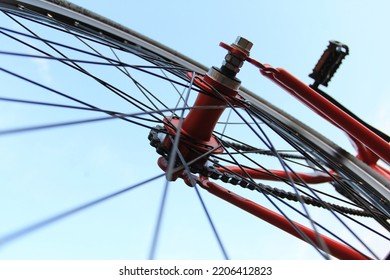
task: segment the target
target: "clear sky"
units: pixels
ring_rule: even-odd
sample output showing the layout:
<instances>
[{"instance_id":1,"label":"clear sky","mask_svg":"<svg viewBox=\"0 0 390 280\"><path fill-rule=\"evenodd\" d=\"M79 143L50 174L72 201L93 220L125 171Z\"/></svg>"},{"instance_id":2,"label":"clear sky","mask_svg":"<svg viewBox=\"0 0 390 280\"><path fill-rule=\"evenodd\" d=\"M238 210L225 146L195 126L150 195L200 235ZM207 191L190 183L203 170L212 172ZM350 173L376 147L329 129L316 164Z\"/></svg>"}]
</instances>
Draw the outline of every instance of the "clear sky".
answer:
<instances>
[{"instance_id":1,"label":"clear sky","mask_svg":"<svg viewBox=\"0 0 390 280\"><path fill-rule=\"evenodd\" d=\"M122 24L170 47L208 66L221 64L225 51L218 46L220 40L231 44L238 34L254 42L251 56L265 63L288 70L306 83L312 83L307 77L330 40L337 40L349 45L350 54L344 61L326 91L366 121L390 134L390 88L388 74L390 39L388 30L390 2L383 0L364 1L360 0L294 1L231 0L197 1L122 1L118 0L100 1L74 0L73 2ZM23 138L13 137L2 139L0 171L0 185L7 186L0 194L0 218L6 226L0 232L4 233L128 186L130 182L136 182L161 173L156 166L156 156L153 151L138 151L137 141L146 141L145 130L127 132L125 125L112 122L86 130L82 125L69 130L48 132L43 143L37 134L28 135ZM135 190L17 240L0 249L0 258L33 259L114 259L147 258L152 234L165 181L161 179L143 188L143 192ZM226 204L203 194L213 218L231 257L238 259L270 259L319 258L313 249L236 209L226 209ZM213 259L222 257L198 201L194 202L194 191L179 182L171 184L162 232L156 257L172 259L181 258ZM244 86L308 123L350 151L354 151L345 135L313 116L274 85L262 77L254 67L246 65L239 76ZM8 114L0 120L1 127L10 127L18 122L23 123L44 120L45 116L28 110L18 113L6 104L0 104L0 109ZM36 61L34 72L47 84L62 82L46 64ZM6 146L11 142L20 149L10 154ZM5 82L8 76L1 73L0 80ZM56 162L56 158L62 158L61 163ZM144 167L142 172L137 171L140 166ZM80 118L88 117L80 112ZM51 122L57 118L51 114Z\"/></svg>"},{"instance_id":2,"label":"clear sky","mask_svg":"<svg viewBox=\"0 0 390 280\"><path fill-rule=\"evenodd\" d=\"M215 47L221 41L230 43L239 35L247 38L253 42L252 56L273 66L285 68L308 83L312 80L307 77L330 40L338 40L350 46L350 54L330 84L328 92L372 124L385 131L390 132L388 119L389 85L386 73L383 69L390 59L387 52L389 48L389 37L386 31L390 20L386 14L389 7L387 1L364 1L360 0L326 1L249 1L202 1L190 2L178 1L146 1L138 2L110 1L110 5L105 1L76 1L80 5L91 9L166 45L208 66L220 63L222 50ZM261 95L267 94L263 87L263 82L259 80L256 71L252 69L245 72L245 86ZM367 95L376 97L367 99ZM209 51L214 46L214 52Z\"/></svg>"}]
</instances>

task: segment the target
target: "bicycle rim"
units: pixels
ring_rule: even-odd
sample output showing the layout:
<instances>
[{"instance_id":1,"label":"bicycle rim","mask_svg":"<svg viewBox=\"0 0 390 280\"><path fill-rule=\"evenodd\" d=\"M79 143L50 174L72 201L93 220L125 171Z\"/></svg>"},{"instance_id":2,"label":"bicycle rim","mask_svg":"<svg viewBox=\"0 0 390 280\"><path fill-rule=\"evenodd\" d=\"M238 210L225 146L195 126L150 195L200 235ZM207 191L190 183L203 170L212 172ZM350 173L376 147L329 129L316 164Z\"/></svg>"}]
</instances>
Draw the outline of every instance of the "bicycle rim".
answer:
<instances>
[{"instance_id":1,"label":"bicycle rim","mask_svg":"<svg viewBox=\"0 0 390 280\"><path fill-rule=\"evenodd\" d=\"M13 126L5 125L1 131L4 154L9 155L7 166L3 168L5 184L10 189L16 184L21 187L14 190L20 192L19 205L5 204L3 213L15 213L2 219L7 226L0 237L5 250L44 230L66 218L75 219L89 209L113 198L129 192L134 193L136 188L146 189L143 194L137 193L133 202L136 207L129 211L139 211L153 222L141 222L136 212L130 218L138 222L136 236L147 235L142 246L147 252L138 252L137 240L126 240L127 250L121 253L127 258L182 258L173 248L176 242L189 250L191 242L207 251L210 241L218 252L213 257L246 258L242 251L236 257L228 251L232 236L223 237L237 221L219 224L216 220L227 216L214 213L224 206L198 189L182 187L173 206L166 205L171 193L178 190L172 183L160 182L161 187L156 190L147 183L161 178L163 172L158 170L156 162L158 156L147 139L150 130L167 134L160 126L166 116L184 117L199 90L187 73L205 73L205 67L159 44L115 23L69 3L61 1L26 1L22 6L12 1L2 1L1 6L7 19L13 28L3 27L0 32L10 45L1 51L7 62L2 66L3 78L8 77L10 82L1 98ZM210 157L209 161L223 172L231 165L243 170L257 168L278 179L273 170L277 169L294 173L315 172L334 177L332 182L312 186L302 180L282 179L278 182L261 181L264 186L279 189L296 195L333 203L371 213L376 219L350 215L333 209L326 209L284 200L280 196L240 189L218 179L217 182L238 193L279 212L290 220L295 220L328 235L372 258L383 258L389 243L389 235L386 229L388 205L381 203L386 198L386 186L388 182L315 132L247 91L243 88L240 93L247 100L240 106L231 106L220 119L215 132L225 152ZM168 221L166 217L188 210L188 215L179 216L182 222L191 220L190 215L202 213L204 220L198 224L185 224L196 228L205 222L212 237L195 236L186 228ZM67 180L68 174L64 167L81 172L103 172L109 174L84 181L83 185ZM84 127L92 127L86 142L90 141L92 148L83 154L65 154L60 151L83 151L76 148L85 136ZM95 141L127 147L123 159L103 145L92 145ZM31 211L32 219L17 211L25 203L33 207L42 204L37 211ZM311 249L321 257L329 258L326 246ZM113 190L115 184L122 184L129 180L135 181L129 187L119 191ZM110 162L120 161L124 170L110 170ZM19 178L7 178L6 173L15 174L15 169L25 174ZM189 258L210 258L206 251L198 255L190 254ZM98 217L89 228L102 230ZM252 186L260 181L243 174ZM59 199L54 203L46 203L51 195ZM334 185L348 194L343 196L336 192ZM64 204L56 192L62 193L68 202ZM74 184L66 193L67 187L58 181ZM87 196L95 184L93 199ZM270 237L263 230L262 242ZM24 88L21 84L30 85L27 96ZM23 110L23 114L13 115L14 110ZM143 203L154 210L143 210ZM96 166L87 168L89 160ZM17 152L7 153L11 146ZM192 197L187 202L181 195ZM111 188L103 189L103 184L109 184ZM274 251L287 250L275 246ZM34 66L38 75L31 74ZM59 187L47 184L50 180ZM4 194L16 195L8 190ZM337 175L327 172L332 169ZM255 221L248 217L251 224Z\"/></svg>"}]
</instances>

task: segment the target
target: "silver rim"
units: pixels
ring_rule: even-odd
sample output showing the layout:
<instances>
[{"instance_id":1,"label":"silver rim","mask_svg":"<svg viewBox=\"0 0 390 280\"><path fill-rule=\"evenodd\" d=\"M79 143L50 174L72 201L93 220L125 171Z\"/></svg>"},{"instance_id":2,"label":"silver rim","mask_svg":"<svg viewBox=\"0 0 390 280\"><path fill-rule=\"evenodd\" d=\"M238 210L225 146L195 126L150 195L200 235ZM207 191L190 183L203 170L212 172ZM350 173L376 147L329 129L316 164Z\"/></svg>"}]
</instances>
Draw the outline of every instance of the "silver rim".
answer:
<instances>
[{"instance_id":1,"label":"silver rim","mask_svg":"<svg viewBox=\"0 0 390 280\"><path fill-rule=\"evenodd\" d=\"M383 178L372 172L363 164L359 162L332 143L297 121L269 104L246 89L241 89L241 95L251 102L252 104L260 113L275 119L284 124L295 132L297 137L306 141L321 149L320 154L327 157L341 161L347 171L354 174L368 186L373 188L372 192L381 195L386 198L389 198L388 182ZM111 34L125 41L134 43L142 48L146 49L180 65L184 66L184 68L192 69L196 72L203 73L207 70L205 67L177 53L170 49L140 35L126 28L74 5L63 1L17 1L26 4L30 4L42 9L46 10L66 16L78 22L82 22L106 33ZM5 6L15 1L3 1ZM280 129L276 124L275 129Z\"/></svg>"}]
</instances>

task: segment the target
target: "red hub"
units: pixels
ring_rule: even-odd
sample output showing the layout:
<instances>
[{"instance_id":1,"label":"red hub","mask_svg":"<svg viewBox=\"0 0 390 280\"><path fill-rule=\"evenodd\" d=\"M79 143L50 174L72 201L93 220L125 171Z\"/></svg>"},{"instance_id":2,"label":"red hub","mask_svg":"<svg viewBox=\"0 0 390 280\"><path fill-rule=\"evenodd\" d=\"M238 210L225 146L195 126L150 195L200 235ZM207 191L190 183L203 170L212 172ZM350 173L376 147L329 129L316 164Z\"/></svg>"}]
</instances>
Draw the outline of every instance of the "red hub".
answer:
<instances>
[{"instance_id":1,"label":"red hub","mask_svg":"<svg viewBox=\"0 0 390 280\"><path fill-rule=\"evenodd\" d=\"M237 91L228 88L207 76L203 76L197 75L193 82L203 90L200 91L194 104L187 116L183 121L180 131L180 140L178 148L184 159L188 162L193 160L201 155L213 150L213 153L221 153L223 150L218 140L213 134L214 129L220 117L223 113L227 104L225 98L233 97L237 95ZM176 135L178 130L180 119L169 117L165 121L165 129L171 134ZM173 137L166 136L162 143L165 149L170 151ZM209 157L204 157L196 162L197 165L204 165ZM217 90L225 95L223 98L216 96L215 90ZM192 79L192 73L188 74Z\"/></svg>"},{"instance_id":2,"label":"red hub","mask_svg":"<svg viewBox=\"0 0 390 280\"><path fill-rule=\"evenodd\" d=\"M202 157L198 160L195 160L202 155L211 151L214 153L221 153L223 150L218 140L213 134L214 129L220 117L229 103L235 103L233 97L237 98L240 81L235 77L243 63L248 56L251 43L242 38L238 38L236 42L230 46L229 52L226 56L221 68L212 67L206 75L197 75L193 78L191 73L188 74L189 78L201 89L192 108L182 123L180 129L180 140L178 145L178 149L186 162L195 161L194 164L198 166L204 166L208 159L208 156ZM169 133L162 142L163 147L167 151L171 150L174 138L172 136L178 134L180 119L172 117L167 117L165 121L165 128Z\"/></svg>"}]
</instances>

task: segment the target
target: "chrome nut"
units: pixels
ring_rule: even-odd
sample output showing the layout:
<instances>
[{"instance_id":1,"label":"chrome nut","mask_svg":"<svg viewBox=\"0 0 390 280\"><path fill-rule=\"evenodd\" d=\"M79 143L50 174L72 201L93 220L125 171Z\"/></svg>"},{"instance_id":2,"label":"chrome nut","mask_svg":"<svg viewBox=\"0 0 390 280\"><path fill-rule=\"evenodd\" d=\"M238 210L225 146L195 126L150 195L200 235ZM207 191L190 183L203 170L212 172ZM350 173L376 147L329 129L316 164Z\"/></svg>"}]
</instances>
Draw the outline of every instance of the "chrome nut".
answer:
<instances>
[{"instance_id":1,"label":"chrome nut","mask_svg":"<svg viewBox=\"0 0 390 280\"><path fill-rule=\"evenodd\" d=\"M222 66L223 66L232 71L236 73L238 73L240 71L239 67L234 65L230 63L225 60L224 62L223 60Z\"/></svg>"},{"instance_id":2,"label":"chrome nut","mask_svg":"<svg viewBox=\"0 0 390 280\"><path fill-rule=\"evenodd\" d=\"M230 53L225 56L225 61L237 67L241 68L243 64L243 60L238 58Z\"/></svg>"},{"instance_id":3,"label":"chrome nut","mask_svg":"<svg viewBox=\"0 0 390 280\"><path fill-rule=\"evenodd\" d=\"M247 52L249 52L251 49L253 45L253 43L242 37L238 36L236 39L236 40L233 45L234 45Z\"/></svg>"}]
</instances>

